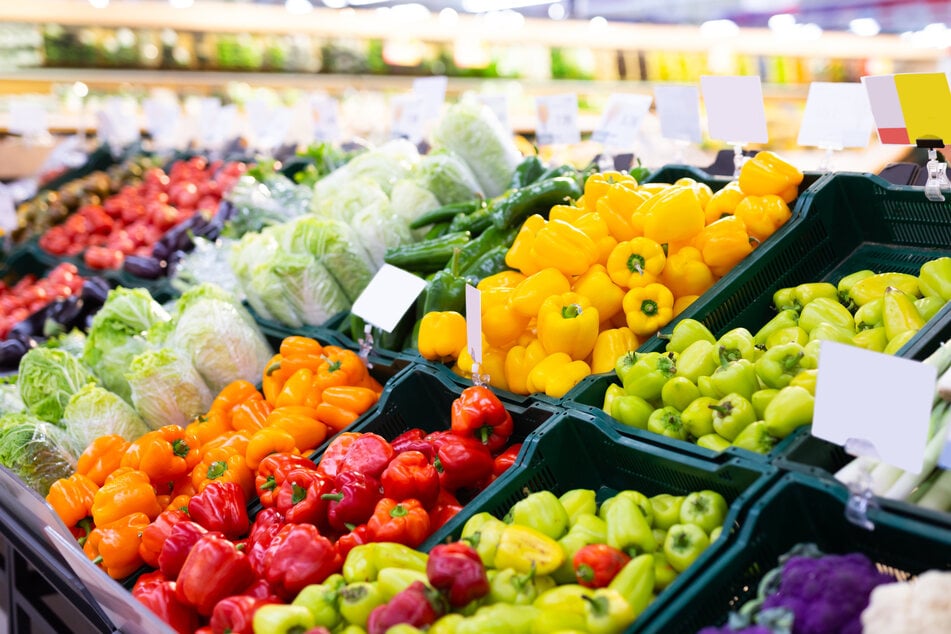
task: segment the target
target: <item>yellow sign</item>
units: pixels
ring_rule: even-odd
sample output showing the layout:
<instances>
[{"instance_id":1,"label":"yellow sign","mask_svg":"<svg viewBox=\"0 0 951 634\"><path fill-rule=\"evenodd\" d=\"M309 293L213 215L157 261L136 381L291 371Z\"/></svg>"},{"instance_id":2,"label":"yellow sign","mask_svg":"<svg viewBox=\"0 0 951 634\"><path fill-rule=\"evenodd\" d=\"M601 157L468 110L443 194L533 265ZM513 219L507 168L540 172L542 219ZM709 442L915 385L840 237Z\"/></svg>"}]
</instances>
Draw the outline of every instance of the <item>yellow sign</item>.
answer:
<instances>
[{"instance_id":1,"label":"yellow sign","mask_svg":"<svg viewBox=\"0 0 951 634\"><path fill-rule=\"evenodd\" d=\"M895 83L910 143L922 138L937 138L943 140L945 144L951 144L951 90L946 73L909 73L894 75Z\"/></svg>"}]
</instances>

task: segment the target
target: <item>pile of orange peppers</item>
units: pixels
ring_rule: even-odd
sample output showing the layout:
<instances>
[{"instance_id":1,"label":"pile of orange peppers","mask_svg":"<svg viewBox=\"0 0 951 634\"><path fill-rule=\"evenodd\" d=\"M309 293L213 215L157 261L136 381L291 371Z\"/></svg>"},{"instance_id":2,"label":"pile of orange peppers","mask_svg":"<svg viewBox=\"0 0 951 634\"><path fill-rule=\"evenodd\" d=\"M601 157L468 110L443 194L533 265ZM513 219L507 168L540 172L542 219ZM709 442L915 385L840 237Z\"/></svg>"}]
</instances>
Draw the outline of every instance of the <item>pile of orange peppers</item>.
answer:
<instances>
[{"instance_id":1,"label":"pile of orange peppers","mask_svg":"<svg viewBox=\"0 0 951 634\"><path fill-rule=\"evenodd\" d=\"M131 442L115 434L99 437L80 455L74 475L53 482L46 499L80 541L88 557L115 578L123 578L149 560L148 545L142 543L142 531L165 510L188 508L190 500L213 482L233 482L240 486L244 499L253 498L255 470L266 456L276 453L310 454L329 437L341 431L377 402L383 387L369 374L366 365L356 352L334 346L325 346L311 338L295 336L285 338L263 373L261 390L245 380L233 381L216 396L208 412L185 426L169 425L149 432Z\"/></svg>"},{"instance_id":2,"label":"pile of orange peppers","mask_svg":"<svg viewBox=\"0 0 951 634\"><path fill-rule=\"evenodd\" d=\"M763 151L745 162L738 178L715 193L707 185L685 177L672 184L640 184L627 173L605 172L588 177L582 198L574 202L552 207L547 218L537 214L526 219L505 258L509 270L483 279L478 285L482 304L483 361L479 370L493 386L520 394L541 393L560 398L588 374L612 371L617 358L660 330L788 220L804 173L771 152ZM458 318L445 320L455 327L442 329L447 359L455 359L454 371L467 377L472 375L472 360L466 350L465 329Z\"/></svg>"}]
</instances>

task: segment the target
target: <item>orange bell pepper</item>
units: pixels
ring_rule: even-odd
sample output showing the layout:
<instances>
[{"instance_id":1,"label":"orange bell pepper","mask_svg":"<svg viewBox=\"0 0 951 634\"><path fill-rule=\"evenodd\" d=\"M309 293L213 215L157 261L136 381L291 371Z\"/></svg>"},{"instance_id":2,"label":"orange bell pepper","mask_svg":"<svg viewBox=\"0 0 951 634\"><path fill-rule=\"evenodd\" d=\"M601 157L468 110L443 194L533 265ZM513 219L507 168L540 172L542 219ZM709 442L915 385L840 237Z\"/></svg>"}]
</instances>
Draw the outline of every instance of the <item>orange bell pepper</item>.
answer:
<instances>
[{"instance_id":1,"label":"orange bell pepper","mask_svg":"<svg viewBox=\"0 0 951 634\"><path fill-rule=\"evenodd\" d=\"M96 493L90 511L96 526L103 526L134 513L144 513L150 520L155 518L162 510L149 477L145 472L127 467L120 467L110 475Z\"/></svg>"},{"instance_id":2,"label":"orange bell pepper","mask_svg":"<svg viewBox=\"0 0 951 634\"><path fill-rule=\"evenodd\" d=\"M195 493L182 494L172 496L163 510L165 511L172 510L180 510L185 511L187 510L188 502Z\"/></svg>"},{"instance_id":3,"label":"orange bell pepper","mask_svg":"<svg viewBox=\"0 0 951 634\"><path fill-rule=\"evenodd\" d=\"M257 392L256 387L248 381L244 380L234 380L223 388L214 399L209 409L209 414L215 413L222 415L226 424L230 429L231 423L231 413L233 408L249 398Z\"/></svg>"},{"instance_id":4,"label":"orange bell pepper","mask_svg":"<svg viewBox=\"0 0 951 634\"><path fill-rule=\"evenodd\" d=\"M282 429L273 427L263 427L255 432L250 438L245 455L246 464L251 470L256 470L264 458L273 453L299 453L295 439L290 433Z\"/></svg>"},{"instance_id":5,"label":"orange bell pepper","mask_svg":"<svg viewBox=\"0 0 951 634\"><path fill-rule=\"evenodd\" d=\"M323 402L349 410L359 414L364 413L378 401L379 397L379 393L371 389L357 386L332 386L323 391Z\"/></svg>"},{"instance_id":6,"label":"orange bell pepper","mask_svg":"<svg viewBox=\"0 0 951 634\"><path fill-rule=\"evenodd\" d=\"M75 473L67 478L62 478L53 482L46 497L47 501L67 527L71 528L85 518L90 516L96 493L99 489L98 485L85 475Z\"/></svg>"},{"instance_id":7,"label":"orange bell pepper","mask_svg":"<svg viewBox=\"0 0 951 634\"><path fill-rule=\"evenodd\" d=\"M313 398L310 394L317 389L315 383L315 371L308 368L302 367L294 372L284 383L274 402L274 407L277 408L285 406L297 406L304 405L309 398Z\"/></svg>"},{"instance_id":8,"label":"orange bell pepper","mask_svg":"<svg viewBox=\"0 0 951 634\"><path fill-rule=\"evenodd\" d=\"M211 440L201 447L199 452L201 460L209 451L218 448L225 448L238 453L245 454L252 432L244 430L235 430L226 432Z\"/></svg>"},{"instance_id":9,"label":"orange bell pepper","mask_svg":"<svg viewBox=\"0 0 951 634\"><path fill-rule=\"evenodd\" d=\"M676 299L673 306L673 317L675 318L679 315L694 302L700 297L697 295L684 295L677 298Z\"/></svg>"},{"instance_id":10,"label":"orange bell pepper","mask_svg":"<svg viewBox=\"0 0 951 634\"><path fill-rule=\"evenodd\" d=\"M252 433L264 427L265 426L267 417L273 408L258 391L257 393L236 406L232 410L232 428L237 431L246 431Z\"/></svg>"},{"instance_id":11,"label":"orange bell pepper","mask_svg":"<svg viewBox=\"0 0 951 634\"><path fill-rule=\"evenodd\" d=\"M244 452L237 452L234 448L224 447L217 447L210 450L203 455L202 459L194 468L191 475L191 481L197 494L202 492L209 482L234 482L240 486L246 497L250 497L254 490L254 473L247 465Z\"/></svg>"},{"instance_id":12,"label":"orange bell pepper","mask_svg":"<svg viewBox=\"0 0 951 634\"><path fill-rule=\"evenodd\" d=\"M295 446L303 453L316 448L325 440L329 432L327 425L319 420L316 408L312 408L304 406L287 406L275 408L268 418L268 427L282 429L295 438Z\"/></svg>"},{"instance_id":13,"label":"orange bell pepper","mask_svg":"<svg viewBox=\"0 0 951 634\"><path fill-rule=\"evenodd\" d=\"M123 455L121 465L145 472L154 486L161 488L189 473L200 458L197 448L193 448L186 438L185 429L177 425L167 425L155 430L148 432L132 442Z\"/></svg>"},{"instance_id":14,"label":"orange bell pepper","mask_svg":"<svg viewBox=\"0 0 951 634\"><path fill-rule=\"evenodd\" d=\"M200 415L197 417L185 427L185 436L191 447L200 447L211 440L231 430L231 425L226 421L224 413L219 412L210 412L206 415Z\"/></svg>"},{"instance_id":15,"label":"orange bell pepper","mask_svg":"<svg viewBox=\"0 0 951 634\"><path fill-rule=\"evenodd\" d=\"M306 368L315 371L320 365L324 352L324 348L316 339L300 336L290 336L282 340L279 352L281 359L281 366L291 374L302 368Z\"/></svg>"},{"instance_id":16,"label":"orange bell pepper","mask_svg":"<svg viewBox=\"0 0 951 634\"><path fill-rule=\"evenodd\" d=\"M282 364L282 355L279 353L272 357L266 365L262 377L262 392L267 402L274 406L277 396L280 392L285 382L293 373L288 366L286 369Z\"/></svg>"},{"instance_id":17,"label":"orange bell pepper","mask_svg":"<svg viewBox=\"0 0 951 634\"><path fill-rule=\"evenodd\" d=\"M315 385L318 389L322 390L335 385L361 385L366 379L368 372L365 362L356 352L336 346L324 346L324 358L315 373Z\"/></svg>"},{"instance_id":18,"label":"orange bell pepper","mask_svg":"<svg viewBox=\"0 0 951 634\"><path fill-rule=\"evenodd\" d=\"M98 524L89 534L83 546L83 550L87 557L102 568L112 579L123 579L131 574L145 563L138 551L144 530L150 523L152 518L143 513L137 512L125 515L107 524Z\"/></svg>"},{"instance_id":19,"label":"orange bell pepper","mask_svg":"<svg viewBox=\"0 0 951 634\"><path fill-rule=\"evenodd\" d=\"M325 425L329 432L336 433L346 428L353 423L359 418L359 414L348 409L325 402L321 402L315 409L316 419Z\"/></svg>"},{"instance_id":20,"label":"orange bell pepper","mask_svg":"<svg viewBox=\"0 0 951 634\"><path fill-rule=\"evenodd\" d=\"M78 458L76 468L76 473L86 475L98 486L102 486L108 476L120 466L123 454L131 443L120 435L111 434L98 437L90 443Z\"/></svg>"}]
</instances>

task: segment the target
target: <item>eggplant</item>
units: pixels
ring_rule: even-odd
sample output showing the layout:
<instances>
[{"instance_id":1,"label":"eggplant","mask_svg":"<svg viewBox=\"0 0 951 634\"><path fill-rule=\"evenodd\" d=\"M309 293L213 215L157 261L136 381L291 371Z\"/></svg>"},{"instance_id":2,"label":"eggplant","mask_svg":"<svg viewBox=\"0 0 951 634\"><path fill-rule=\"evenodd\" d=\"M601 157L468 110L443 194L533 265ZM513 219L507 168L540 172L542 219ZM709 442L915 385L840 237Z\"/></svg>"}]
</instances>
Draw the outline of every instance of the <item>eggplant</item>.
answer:
<instances>
[{"instance_id":1,"label":"eggplant","mask_svg":"<svg viewBox=\"0 0 951 634\"><path fill-rule=\"evenodd\" d=\"M20 338L38 336L42 336L45 322L51 305L47 305L31 314L13 326L9 332L8 338Z\"/></svg>"},{"instance_id":2,"label":"eggplant","mask_svg":"<svg viewBox=\"0 0 951 634\"><path fill-rule=\"evenodd\" d=\"M79 325L78 320L82 313L85 303L79 296L74 296L58 300L50 305L47 316L47 320L52 320L59 324L65 330L69 330Z\"/></svg>"},{"instance_id":3,"label":"eggplant","mask_svg":"<svg viewBox=\"0 0 951 634\"><path fill-rule=\"evenodd\" d=\"M0 342L0 367L5 368L14 368L18 367L20 359L24 356L31 346L19 339L9 339Z\"/></svg>"},{"instance_id":4,"label":"eggplant","mask_svg":"<svg viewBox=\"0 0 951 634\"><path fill-rule=\"evenodd\" d=\"M106 301L110 288L108 283L103 277L95 276L86 279L83 284L80 296L84 301L90 301L97 302L101 305Z\"/></svg>"},{"instance_id":5,"label":"eggplant","mask_svg":"<svg viewBox=\"0 0 951 634\"><path fill-rule=\"evenodd\" d=\"M123 270L128 273L144 279L156 279L161 277L166 274L166 267L163 260L159 260L153 255L152 257L146 256L127 255L124 261Z\"/></svg>"}]
</instances>

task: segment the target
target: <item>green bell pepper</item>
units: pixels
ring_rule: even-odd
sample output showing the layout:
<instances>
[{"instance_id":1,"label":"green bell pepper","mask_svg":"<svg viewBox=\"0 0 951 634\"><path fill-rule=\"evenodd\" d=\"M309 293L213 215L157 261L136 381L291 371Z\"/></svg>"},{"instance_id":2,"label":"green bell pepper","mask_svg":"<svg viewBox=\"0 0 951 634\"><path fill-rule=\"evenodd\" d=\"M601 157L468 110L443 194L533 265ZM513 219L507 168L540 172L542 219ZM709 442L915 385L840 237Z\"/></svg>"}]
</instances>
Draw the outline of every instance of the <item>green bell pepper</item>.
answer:
<instances>
[{"instance_id":1,"label":"green bell pepper","mask_svg":"<svg viewBox=\"0 0 951 634\"><path fill-rule=\"evenodd\" d=\"M650 415L647 425L647 430L654 433L670 438L681 440L686 440L687 436L687 431L681 419L680 412L675 408L670 406L666 406L656 410Z\"/></svg>"},{"instance_id":2,"label":"green bell pepper","mask_svg":"<svg viewBox=\"0 0 951 634\"><path fill-rule=\"evenodd\" d=\"M709 407L716 404L718 399L707 396L699 396L688 405L681 413L681 421L689 437L697 438L714 432L713 423L713 410Z\"/></svg>"},{"instance_id":3,"label":"green bell pepper","mask_svg":"<svg viewBox=\"0 0 951 634\"><path fill-rule=\"evenodd\" d=\"M860 331L877 327L883 326L883 308L884 300L883 297L871 301L858 308L854 315L854 321L856 330Z\"/></svg>"},{"instance_id":4,"label":"green bell pepper","mask_svg":"<svg viewBox=\"0 0 951 634\"><path fill-rule=\"evenodd\" d=\"M790 382L789 386L797 386L802 387L815 397L815 392L818 373L818 369L806 369L808 370L803 370Z\"/></svg>"},{"instance_id":5,"label":"green bell pepper","mask_svg":"<svg viewBox=\"0 0 951 634\"><path fill-rule=\"evenodd\" d=\"M710 544L708 534L699 525L688 523L681 523L670 528L663 546L663 552L669 564L678 572L683 572L697 559Z\"/></svg>"},{"instance_id":6,"label":"green bell pepper","mask_svg":"<svg viewBox=\"0 0 951 634\"><path fill-rule=\"evenodd\" d=\"M596 492L592 489L583 489L579 488L570 490L559 496L559 501L568 514L569 522L569 527L573 526L581 515L595 514L597 509Z\"/></svg>"},{"instance_id":7,"label":"green bell pepper","mask_svg":"<svg viewBox=\"0 0 951 634\"><path fill-rule=\"evenodd\" d=\"M472 516L465 524L461 533L461 541L465 541L475 548L485 566L490 568L494 565L496 553L498 548L502 533L508 525L488 512L481 512Z\"/></svg>"},{"instance_id":8,"label":"green bell pepper","mask_svg":"<svg viewBox=\"0 0 951 634\"><path fill-rule=\"evenodd\" d=\"M714 353L717 345L704 339L691 344L679 354L676 365L676 377L683 377L696 384L700 376L708 376L713 373L720 364L718 354Z\"/></svg>"},{"instance_id":9,"label":"green bell pepper","mask_svg":"<svg viewBox=\"0 0 951 634\"><path fill-rule=\"evenodd\" d=\"M735 447L745 449L752 452L765 455L773 449L778 441L778 439L770 434L765 422L761 420L757 420L746 427L733 439L732 444Z\"/></svg>"},{"instance_id":10,"label":"green bell pepper","mask_svg":"<svg viewBox=\"0 0 951 634\"><path fill-rule=\"evenodd\" d=\"M586 617L587 630L592 634L615 634L625 629L633 623L636 617L632 607L624 597L618 592L609 588L602 588L595 591L592 596L585 599L587 608Z\"/></svg>"},{"instance_id":11,"label":"green bell pepper","mask_svg":"<svg viewBox=\"0 0 951 634\"><path fill-rule=\"evenodd\" d=\"M754 336L754 345L761 346L768 346L768 338L777 331L792 327L798 326L799 318L799 314L796 310L790 309L783 309L773 317L763 326L758 330Z\"/></svg>"},{"instance_id":12,"label":"green bell pepper","mask_svg":"<svg viewBox=\"0 0 951 634\"><path fill-rule=\"evenodd\" d=\"M587 632L587 621L584 614L561 610L552 609L548 609L540 612L532 626L532 634L573 634L576 632L582 633Z\"/></svg>"},{"instance_id":13,"label":"green bell pepper","mask_svg":"<svg viewBox=\"0 0 951 634\"><path fill-rule=\"evenodd\" d=\"M511 568L497 570L490 580L490 588L488 596L488 603L505 603L513 605L531 605L541 593L551 588L555 587L556 583L552 576L546 575L535 575L534 572L521 573Z\"/></svg>"},{"instance_id":14,"label":"green bell pepper","mask_svg":"<svg viewBox=\"0 0 951 634\"><path fill-rule=\"evenodd\" d=\"M756 415L752 404L747 398L737 393L730 393L713 406L709 406L714 410L713 426L717 433L731 442L743 429L756 420Z\"/></svg>"},{"instance_id":15,"label":"green bell pepper","mask_svg":"<svg viewBox=\"0 0 951 634\"><path fill-rule=\"evenodd\" d=\"M290 604L266 604L257 608L252 619L252 624L255 634L302 634L314 626L314 620L310 611L305 606Z\"/></svg>"},{"instance_id":16,"label":"green bell pepper","mask_svg":"<svg viewBox=\"0 0 951 634\"><path fill-rule=\"evenodd\" d=\"M938 298L946 302L951 300L951 257L940 257L927 262L920 267L918 279L920 292L925 296Z\"/></svg>"},{"instance_id":17,"label":"green bell pepper","mask_svg":"<svg viewBox=\"0 0 951 634\"><path fill-rule=\"evenodd\" d=\"M544 592L534 601L533 606L543 611L551 611L566 612L585 615L586 610L584 597L589 597L593 595L593 590L578 584L563 584L555 587Z\"/></svg>"},{"instance_id":18,"label":"green bell pepper","mask_svg":"<svg viewBox=\"0 0 951 634\"><path fill-rule=\"evenodd\" d=\"M466 618L461 614L452 612L441 617L432 624L426 634L455 634L457 626Z\"/></svg>"},{"instance_id":19,"label":"green bell pepper","mask_svg":"<svg viewBox=\"0 0 951 634\"><path fill-rule=\"evenodd\" d=\"M394 596L417 580L429 585L428 578L426 572L393 567L380 569L376 582L377 587L387 602Z\"/></svg>"},{"instance_id":20,"label":"green bell pepper","mask_svg":"<svg viewBox=\"0 0 951 634\"><path fill-rule=\"evenodd\" d=\"M768 349L755 363L756 375L766 387L778 389L785 387L800 370L800 363L805 354L803 346L797 343L787 343Z\"/></svg>"},{"instance_id":21,"label":"green bell pepper","mask_svg":"<svg viewBox=\"0 0 951 634\"><path fill-rule=\"evenodd\" d=\"M775 309L780 312L790 310L798 312L801 308L796 295L795 287L783 287L774 292L772 298L772 303Z\"/></svg>"},{"instance_id":22,"label":"green bell pepper","mask_svg":"<svg viewBox=\"0 0 951 634\"><path fill-rule=\"evenodd\" d=\"M606 513L618 498L626 498L634 502L649 525L653 523L653 507L648 497L642 493L638 491L630 489L626 489L618 492L614 495L604 501L599 509L599 517L606 520Z\"/></svg>"},{"instance_id":23,"label":"green bell pepper","mask_svg":"<svg viewBox=\"0 0 951 634\"><path fill-rule=\"evenodd\" d=\"M750 331L742 327L731 329L719 338L717 344L717 360L719 365L732 361L741 359L754 360L755 356L755 342L754 337Z\"/></svg>"},{"instance_id":24,"label":"green bell pepper","mask_svg":"<svg viewBox=\"0 0 951 634\"><path fill-rule=\"evenodd\" d=\"M668 587L677 578L678 574L668 562L662 550L653 553L654 563L654 592L659 593Z\"/></svg>"},{"instance_id":25,"label":"green bell pepper","mask_svg":"<svg viewBox=\"0 0 951 634\"><path fill-rule=\"evenodd\" d=\"M799 325L811 335L813 330L821 324L830 324L853 332L855 328L854 319L850 311L837 301L826 297L819 297L803 307L800 314Z\"/></svg>"},{"instance_id":26,"label":"green bell pepper","mask_svg":"<svg viewBox=\"0 0 951 634\"><path fill-rule=\"evenodd\" d=\"M686 496L663 493L648 498L653 511L653 527L665 530L669 528L680 521L680 510Z\"/></svg>"},{"instance_id":27,"label":"green bell pepper","mask_svg":"<svg viewBox=\"0 0 951 634\"><path fill-rule=\"evenodd\" d=\"M456 625L455 634L531 634L532 625L540 612L539 608L532 605L512 605L501 603L497 603L481 607L471 616L465 618Z\"/></svg>"},{"instance_id":28,"label":"green bell pepper","mask_svg":"<svg viewBox=\"0 0 951 634\"><path fill-rule=\"evenodd\" d=\"M650 415L654 412L655 407L639 396L626 394L613 399L610 415L625 425L630 427L642 429L647 429L647 425Z\"/></svg>"},{"instance_id":29,"label":"green bell pepper","mask_svg":"<svg viewBox=\"0 0 951 634\"><path fill-rule=\"evenodd\" d=\"M341 615L348 623L357 625L366 628L370 613L374 608L387 602L387 599L380 590L376 582L350 582L339 593L339 607Z\"/></svg>"},{"instance_id":30,"label":"green bell pepper","mask_svg":"<svg viewBox=\"0 0 951 634\"><path fill-rule=\"evenodd\" d=\"M731 445L730 441L716 433L711 433L699 437L696 441L697 445L716 452L721 452L729 448Z\"/></svg>"},{"instance_id":31,"label":"green bell pepper","mask_svg":"<svg viewBox=\"0 0 951 634\"><path fill-rule=\"evenodd\" d=\"M883 297L886 288L895 287L915 297L919 297L921 293L919 286L919 277L905 273L893 272L887 272L869 276L855 283L851 288L849 294L850 300L858 307L876 299Z\"/></svg>"},{"instance_id":32,"label":"green bell pepper","mask_svg":"<svg viewBox=\"0 0 951 634\"><path fill-rule=\"evenodd\" d=\"M851 290L854 285L864 279L875 275L874 271L866 269L847 275L839 280L837 284L837 297L840 303L841 303L851 310L856 306L851 299Z\"/></svg>"},{"instance_id":33,"label":"green bell pepper","mask_svg":"<svg viewBox=\"0 0 951 634\"><path fill-rule=\"evenodd\" d=\"M680 412L684 410L691 402L700 396L699 389L694 382L687 378L682 376L675 376L668 380L663 387L661 393L661 399L664 405L672 408Z\"/></svg>"},{"instance_id":34,"label":"green bell pepper","mask_svg":"<svg viewBox=\"0 0 951 634\"><path fill-rule=\"evenodd\" d=\"M704 324L697 320L688 318L679 321L674 327L669 335L659 334L658 337L668 340L664 349L668 352L672 352L681 353L691 345L697 341L706 341L712 344L716 342L716 338Z\"/></svg>"},{"instance_id":35,"label":"green bell pepper","mask_svg":"<svg viewBox=\"0 0 951 634\"><path fill-rule=\"evenodd\" d=\"M717 369L711 377L711 382L715 391L722 396L733 393L738 394L747 399L751 398L752 394L760 388L759 381L754 363L748 359L742 358L731 362Z\"/></svg>"},{"instance_id":36,"label":"green bell pepper","mask_svg":"<svg viewBox=\"0 0 951 634\"><path fill-rule=\"evenodd\" d=\"M530 494L513 505L505 518L506 522L530 527L551 538L557 540L567 533L569 525L569 517L568 513L557 497L551 491L541 490Z\"/></svg>"},{"instance_id":37,"label":"green bell pepper","mask_svg":"<svg viewBox=\"0 0 951 634\"><path fill-rule=\"evenodd\" d=\"M329 629L337 626L342 621L339 606L339 593L346 583L341 575L337 574L331 576L321 584L311 584L303 588L292 601L292 605L299 605L308 609L311 613L315 626L322 626Z\"/></svg>"},{"instance_id":38,"label":"green bell pepper","mask_svg":"<svg viewBox=\"0 0 951 634\"><path fill-rule=\"evenodd\" d=\"M623 388L620 384L615 383L611 383L606 389L603 401L602 410L609 415L611 415L613 404L616 398L625 395Z\"/></svg>"},{"instance_id":39,"label":"green bell pepper","mask_svg":"<svg viewBox=\"0 0 951 634\"><path fill-rule=\"evenodd\" d=\"M938 297L930 296L925 296L925 297L918 299L913 302L921 317L926 321L930 320L935 315L936 315L947 302L945 300Z\"/></svg>"},{"instance_id":40,"label":"green bell pepper","mask_svg":"<svg viewBox=\"0 0 951 634\"><path fill-rule=\"evenodd\" d=\"M647 353L635 353L637 359L634 363L618 373L627 394L638 396L648 401L659 399L664 385L676 372L676 366L674 353L663 354L658 352L649 352Z\"/></svg>"},{"instance_id":41,"label":"green bell pepper","mask_svg":"<svg viewBox=\"0 0 951 634\"><path fill-rule=\"evenodd\" d=\"M649 523L636 503L628 497L615 496L604 517L607 527L607 544L621 551L642 553L655 551L656 545Z\"/></svg>"},{"instance_id":42,"label":"green bell pepper","mask_svg":"<svg viewBox=\"0 0 951 634\"><path fill-rule=\"evenodd\" d=\"M838 301L838 291L836 286L827 282L812 282L801 284L795 287L795 297L801 307L804 307L816 299L822 297Z\"/></svg>"},{"instance_id":43,"label":"green bell pepper","mask_svg":"<svg viewBox=\"0 0 951 634\"><path fill-rule=\"evenodd\" d=\"M766 407L775 396L779 390L774 388L763 388L765 389L758 390L753 394L750 400L754 408L757 420L761 420Z\"/></svg>"},{"instance_id":44,"label":"green bell pepper","mask_svg":"<svg viewBox=\"0 0 951 634\"><path fill-rule=\"evenodd\" d=\"M800 426L812 423L815 397L804 387L791 385L781 389L766 408L763 418L767 432L776 438L784 438Z\"/></svg>"},{"instance_id":45,"label":"green bell pepper","mask_svg":"<svg viewBox=\"0 0 951 634\"><path fill-rule=\"evenodd\" d=\"M812 329L810 333L810 342L827 340L845 344L851 344L855 331L851 329L828 323L821 323Z\"/></svg>"},{"instance_id":46,"label":"green bell pepper","mask_svg":"<svg viewBox=\"0 0 951 634\"><path fill-rule=\"evenodd\" d=\"M653 599L653 591L655 584L655 554L646 553L632 558L615 576L607 587L621 595L632 609L635 618L640 615Z\"/></svg>"},{"instance_id":47,"label":"green bell pepper","mask_svg":"<svg viewBox=\"0 0 951 634\"><path fill-rule=\"evenodd\" d=\"M854 335L851 340L852 344L858 347L877 352L883 352L888 343L888 337L884 326L877 327L861 330Z\"/></svg>"},{"instance_id":48,"label":"green bell pepper","mask_svg":"<svg viewBox=\"0 0 951 634\"><path fill-rule=\"evenodd\" d=\"M807 332L802 328L798 326L789 326L791 327L781 328L768 336L766 342L766 350L786 343L797 343L801 345L808 343L809 337Z\"/></svg>"},{"instance_id":49,"label":"green bell pepper","mask_svg":"<svg viewBox=\"0 0 951 634\"><path fill-rule=\"evenodd\" d=\"M422 571L426 570L428 555L401 544L389 542L372 542L354 547L349 553L343 565L342 572L344 579L349 583L360 581L375 581L381 569L391 567Z\"/></svg>"}]
</instances>

